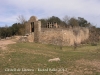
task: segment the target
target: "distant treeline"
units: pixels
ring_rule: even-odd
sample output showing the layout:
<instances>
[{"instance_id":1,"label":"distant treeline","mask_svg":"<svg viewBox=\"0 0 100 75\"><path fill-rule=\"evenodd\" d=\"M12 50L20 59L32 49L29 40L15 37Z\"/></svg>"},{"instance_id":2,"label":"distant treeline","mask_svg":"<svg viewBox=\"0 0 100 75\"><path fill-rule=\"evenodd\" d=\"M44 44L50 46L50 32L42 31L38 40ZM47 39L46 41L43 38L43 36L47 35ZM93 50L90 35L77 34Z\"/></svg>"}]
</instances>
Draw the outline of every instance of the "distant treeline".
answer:
<instances>
[{"instance_id":1,"label":"distant treeline","mask_svg":"<svg viewBox=\"0 0 100 75\"><path fill-rule=\"evenodd\" d=\"M60 27L65 27L63 28L68 27L74 27L79 26L84 27L88 27L93 26L89 23L91 22L89 22L83 18L80 17L76 18L73 17L71 18L67 16L64 17L62 21L59 17L52 16L52 17L45 19L40 19L41 23L42 23L42 27L46 27L44 26L48 23L46 22L57 22L58 25L60 25Z\"/></svg>"},{"instance_id":2,"label":"distant treeline","mask_svg":"<svg viewBox=\"0 0 100 75\"><path fill-rule=\"evenodd\" d=\"M25 31L25 25L18 23L13 24L12 26L8 27L9 26L1 27L0 28L0 38L3 39L7 37L10 37L16 35L23 35Z\"/></svg>"},{"instance_id":3,"label":"distant treeline","mask_svg":"<svg viewBox=\"0 0 100 75\"><path fill-rule=\"evenodd\" d=\"M64 17L62 21L60 18L53 16L47 19L40 19L41 23L42 23L42 27L46 27L44 26L48 23L46 22L57 22L57 23L60 27L67 28L80 27L85 27L89 29L90 34L89 35L89 39L85 42L88 43L90 42L91 43L96 43L100 41L100 28L95 28L97 27L93 25L85 19L81 17L76 18L74 17L71 18L67 16Z\"/></svg>"},{"instance_id":4,"label":"distant treeline","mask_svg":"<svg viewBox=\"0 0 100 75\"><path fill-rule=\"evenodd\" d=\"M95 41L93 42L100 40L100 28L97 28L94 26L89 22L85 19L80 17L76 18L73 17L71 18L67 16L64 17L62 21L59 17L53 16L52 17L45 19L38 19L40 20L42 25L41 26L41 27L45 27L48 21L49 22L57 22L57 24L61 27L66 28L70 27L68 28L73 27L71 28L76 27L85 27L89 28L90 32L90 36L89 41ZM4 38L9 37L16 35L25 35L26 34L25 29L25 24L27 21L26 22L23 16L21 17L19 17L19 19L20 23L15 23L11 26L10 27L6 26L4 27L0 27L0 38Z\"/></svg>"}]
</instances>

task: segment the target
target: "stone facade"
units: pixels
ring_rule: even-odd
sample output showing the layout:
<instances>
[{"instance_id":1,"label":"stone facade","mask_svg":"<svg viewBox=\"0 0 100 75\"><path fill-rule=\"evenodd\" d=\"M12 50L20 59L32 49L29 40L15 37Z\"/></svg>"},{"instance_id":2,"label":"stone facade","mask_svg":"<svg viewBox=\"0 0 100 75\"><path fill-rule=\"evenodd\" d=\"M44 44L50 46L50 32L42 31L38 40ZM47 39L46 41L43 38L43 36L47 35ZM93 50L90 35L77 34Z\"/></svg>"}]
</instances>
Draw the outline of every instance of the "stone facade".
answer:
<instances>
[{"instance_id":1,"label":"stone facade","mask_svg":"<svg viewBox=\"0 0 100 75\"><path fill-rule=\"evenodd\" d=\"M59 26L58 27L57 22L48 22L46 26L46 28L58 28Z\"/></svg>"},{"instance_id":2,"label":"stone facade","mask_svg":"<svg viewBox=\"0 0 100 75\"><path fill-rule=\"evenodd\" d=\"M41 23L42 22L38 21L37 17L33 16L32 17L31 16L29 20L26 24L26 32L27 34L31 33L29 34L34 33L34 42L39 42L39 35L41 31Z\"/></svg>"},{"instance_id":3,"label":"stone facade","mask_svg":"<svg viewBox=\"0 0 100 75\"><path fill-rule=\"evenodd\" d=\"M80 28L69 28L71 29L67 28L63 29L59 28L53 29L49 28L51 29L42 29L40 37L40 42L46 44L50 44L58 45L62 46L60 45L65 46L72 46L75 44L73 43L80 44L85 41L89 38L89 32L88 28L82 28L78 27Z\"/></svg>"},{"instance_id":4,"label":"stone facade","mask_svg":"<svg viewBox=\"0 0 100 75\"><path fill-rule=\"evenodd\" d=\"M74 28L59 28L57 27L57 23L56 22L54 23L47 23L47 28L41 28L41 22L39 21L38 20L35 16L32 16L27 23L26 26L27 33L30 33L30 36L32 34L34 41L34 42L38 42L46 44L63 45L61 46L71 46L75 44L75 43L79 44L85 41L89 38L89 29L87 28L82 27Z\"/></svg>"}]
</instances>

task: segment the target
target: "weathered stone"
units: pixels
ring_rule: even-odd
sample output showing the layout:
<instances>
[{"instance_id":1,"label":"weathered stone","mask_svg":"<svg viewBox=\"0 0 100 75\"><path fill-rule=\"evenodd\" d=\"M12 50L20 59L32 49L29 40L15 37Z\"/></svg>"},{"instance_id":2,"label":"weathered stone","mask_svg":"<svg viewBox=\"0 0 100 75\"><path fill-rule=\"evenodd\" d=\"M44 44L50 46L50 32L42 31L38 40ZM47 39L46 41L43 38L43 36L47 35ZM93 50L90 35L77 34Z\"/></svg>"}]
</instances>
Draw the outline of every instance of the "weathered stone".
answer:
<instances>
[{"instance_id":1,"label":"weathered stone","mask_svg":"<svg viewBox=\"0 0 100 75\"><path fill-rule=\"evenodd\" d=\"M34 33L34 42L39 42L39 35L41 31L41 22L39 21L38 20L35 16L32 16L26 24L26 32L28 33ZM32 34L30 34L30 35L31 35Z\"/></svg>"},{"instance_id":2,"label":"weathered stone","mask_svg":"<svg viewBox=\"0 0 100 75\"><path fill-rule=\"evenodd\" d=\"M51 24L47 26L49 26L50 27L45 28L42 28L41 30L41 21L37 21L39 20L34 16L32 16L29 20L26 25L26 29L27 35L28 33L30 37L30 35L34 37L32 37L34 41L34 42L38 42L46 44L51 44L63 46L72 46L76 44L81 44L81 42L86 41L89 37L89 29L87 28L82 27L70 28L56 28L58 27L54 28L50 26L52 26ZM57 26L57 24L54 25ZM32 35L33 32L34 35Z\"/></svg>"}]
</instances>

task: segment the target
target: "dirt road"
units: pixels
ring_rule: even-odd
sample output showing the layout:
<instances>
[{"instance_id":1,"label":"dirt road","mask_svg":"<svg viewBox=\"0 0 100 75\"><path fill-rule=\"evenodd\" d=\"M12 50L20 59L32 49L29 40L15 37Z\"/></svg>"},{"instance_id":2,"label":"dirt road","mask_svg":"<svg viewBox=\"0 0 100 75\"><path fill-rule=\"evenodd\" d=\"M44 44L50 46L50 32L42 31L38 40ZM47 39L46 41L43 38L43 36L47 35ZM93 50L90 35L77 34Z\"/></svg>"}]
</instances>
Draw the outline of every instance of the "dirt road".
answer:
<instances>
[{"instance_id":1,"label":"dirt road","mask_svg":"<svg viewBox=\"0 0 100 75\"><path fill-rule=\"evenodd\" d=\"M15 36L11 39L4 39L0 40L0 48L4 50L5 49L6 49L8 44L13 44L17 42L15 41L17 41L22 37L20 36Z\"/></svg>"},{"instance_id":2,"label":"dirt road","mask_svg":"<svg viewBox=\"0 0 100 75\"><path fill-rule=\"evenodd\" d=\"M14 42L14 41L10 39L11 40L0 40L0 48L4 50L5 48L6 50L6 46L9 44L13 44L17 42Z\"/></svg>"}]
</instances>

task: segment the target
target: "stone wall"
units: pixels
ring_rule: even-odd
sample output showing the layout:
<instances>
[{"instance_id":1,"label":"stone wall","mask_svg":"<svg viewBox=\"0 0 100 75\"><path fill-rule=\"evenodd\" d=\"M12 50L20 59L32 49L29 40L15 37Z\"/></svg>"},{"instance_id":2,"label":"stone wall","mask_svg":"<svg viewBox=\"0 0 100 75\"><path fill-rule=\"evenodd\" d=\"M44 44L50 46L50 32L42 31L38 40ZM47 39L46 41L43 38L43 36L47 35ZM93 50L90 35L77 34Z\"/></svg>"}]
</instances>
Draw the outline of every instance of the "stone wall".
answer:
<instances>
[{"instance_id":1,"label":"stone wall","mask_svg":"<svg viewBox=\"0 0 100 75\"><path fill-rule=\"evenodd\" d=\"M33 16L31 17L30 18L26 24L26 33L31 35L28 36L29 43L30 42L38 42L46 44L52 44L57 45L70 46L75 44L79 44L83 42L89 38L89 29L87 28L82 27L72 28L66 28L64 29L63 27L63 29L59 27L59 28L54 27L56 28L49 27L51 28L41 28L41 21L38 21L37 17ZM33 37L33 41L32 39ZM35 35L32 35L33 34Z\"/></svg>"},{"instance_id":2,"label":"stone wall","mask_svg":"<svg viewBox=\"0 0 100 75\"><path fill-rule=\"evenodd\" d=\"M71 28L67 29L69 28L64 29L56 28L52 29L48 28L42 28L40 35L39 39L40 37L40 42L39 40L40 43L49 44L60 45L67 46L71 46L75 44L75 43L78 44L79 44L84 41L88 39L89 37L89 29L87 28L80 27L76 28Z\"/></svg>"},{"instance_id":3,"label":"stone wall","mask_svg":"<svg viewBox=\"0 0 100 75\"><path fill-rule=\"evenodd\" d=\"M39 42L39 39L40 35L39 37L41 30L41 21L38 21L37 17L35 16L31 16L27 23L26 22L26 27L25 28L26 32L24 33L29 34L28 41L29 39L29 43L31 41L38 42ZM33 40L30 38L33 37ZM32 35L33 34L35 35ZM31 39L32 40L30 40L30 39Z\"/></svg>"}]
</instances>

